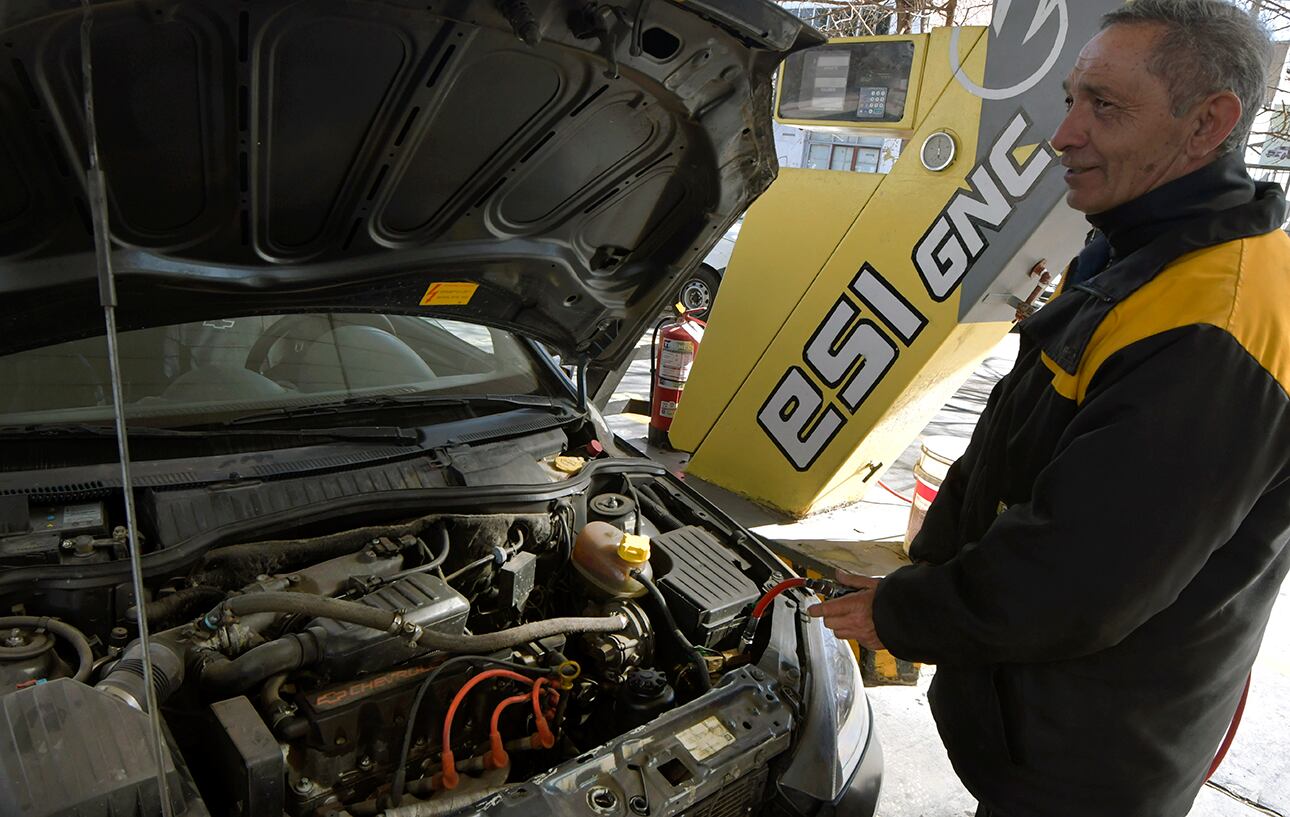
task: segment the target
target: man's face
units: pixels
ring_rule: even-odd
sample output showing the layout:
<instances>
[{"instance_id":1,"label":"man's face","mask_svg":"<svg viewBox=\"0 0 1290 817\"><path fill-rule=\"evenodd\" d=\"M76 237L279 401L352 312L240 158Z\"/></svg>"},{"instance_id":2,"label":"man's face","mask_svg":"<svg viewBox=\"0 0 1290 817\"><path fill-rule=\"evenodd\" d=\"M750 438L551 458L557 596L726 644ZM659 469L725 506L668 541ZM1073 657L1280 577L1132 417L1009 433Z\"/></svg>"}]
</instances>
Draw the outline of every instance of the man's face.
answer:
<instances>
[{"instance_id":1,"label":"man's face","mask_svg":"<svg viewBox=\"0 0 1290 817\"><path fill-rule=\"evenodd\" d=\"M1068 113L1051 140L1054 148L1061 152L1068 189L1067 201L1072 208L1090 215L1110 210L1188 172L1187 138L1194 125L1188 116L1174 117L1168 87L1146 67L1164 27L1153 24L1117 24L1096 35L1083 49L1066 81Z\"/></svg>"}]
</instances>

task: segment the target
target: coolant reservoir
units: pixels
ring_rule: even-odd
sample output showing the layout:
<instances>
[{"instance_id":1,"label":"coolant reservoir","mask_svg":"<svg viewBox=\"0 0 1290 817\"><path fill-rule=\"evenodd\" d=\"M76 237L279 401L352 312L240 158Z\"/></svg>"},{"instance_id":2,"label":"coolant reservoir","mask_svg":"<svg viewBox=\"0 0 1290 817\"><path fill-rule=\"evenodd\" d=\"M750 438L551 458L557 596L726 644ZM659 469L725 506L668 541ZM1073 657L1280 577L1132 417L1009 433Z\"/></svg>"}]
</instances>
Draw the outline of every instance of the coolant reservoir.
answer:
<instances>
[{"instance_id":1,"label":"coolant reservoir","mask_svg":"<svg viewBox=\"0 0 1290 817\"><path fill-rule=\"evenodd\" d=\"M640 569L645 577L652 579L652 569L649 563L650 541L648 537L630 534L607 522L593 520L580 531L575 541L572 556L573 564L580 575L594 588L609 597L622 599L639 597L647 592L645 587L629 575L631 571Z\"/></svg>"}]
</instances>

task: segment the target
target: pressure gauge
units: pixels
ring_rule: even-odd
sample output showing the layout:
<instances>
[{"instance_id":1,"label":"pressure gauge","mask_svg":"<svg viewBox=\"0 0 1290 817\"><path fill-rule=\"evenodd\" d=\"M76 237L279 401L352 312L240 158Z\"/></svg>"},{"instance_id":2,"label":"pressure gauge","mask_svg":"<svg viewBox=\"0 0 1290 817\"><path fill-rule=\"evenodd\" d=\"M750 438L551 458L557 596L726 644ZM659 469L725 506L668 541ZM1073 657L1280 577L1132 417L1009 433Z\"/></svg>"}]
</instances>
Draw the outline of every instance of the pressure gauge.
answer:
<instances>
[{"instance_id":1,"label":"pressure gauge","mask_svg":"<svg viewBox=\"0 0 1290 817\"><path fill-rule=\"evenodd\" d=\"M921 159L925 168L934 172L938 172L947 168L954 160L956 153L956 144L954 138L948 132L939 131L930 135L924 142L921 149Z\"/></svg>"}]
</instances>

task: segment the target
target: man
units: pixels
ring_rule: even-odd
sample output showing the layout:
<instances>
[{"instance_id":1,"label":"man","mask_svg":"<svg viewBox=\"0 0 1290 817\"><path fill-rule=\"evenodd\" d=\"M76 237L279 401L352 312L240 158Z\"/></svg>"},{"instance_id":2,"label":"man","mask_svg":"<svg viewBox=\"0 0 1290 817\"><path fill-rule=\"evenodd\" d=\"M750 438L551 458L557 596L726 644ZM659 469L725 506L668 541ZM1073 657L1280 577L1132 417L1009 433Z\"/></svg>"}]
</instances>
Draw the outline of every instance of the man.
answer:
<instances>
[{"instance_id":1,"label":"man","mask_svg":"<svg viewBox=\"0 0 1290 817\"><path fill-rule=\"evenodd\" d=\"M1280 230L1286 207L1280 187L1251 182L1243 167L1243 147L1264 93L1268 37L1245 13L1220 0L1139 0L1104 18L1102 30L1083 50L1066 82L1068 114L1051 140L1065 166L1069 205L1086 213L1098 232L1069 269L1061 296L1023 324L1016 369L996 386L964 457L951 469L910 551L916 563L879 580L846 577L861 592L811 608L840 636L938 666L930 695L932 710L956 771L987 814L1128 817L1187 814L1231 720L1290 559L1290 241Z\"/></svg>"}]
</instances>

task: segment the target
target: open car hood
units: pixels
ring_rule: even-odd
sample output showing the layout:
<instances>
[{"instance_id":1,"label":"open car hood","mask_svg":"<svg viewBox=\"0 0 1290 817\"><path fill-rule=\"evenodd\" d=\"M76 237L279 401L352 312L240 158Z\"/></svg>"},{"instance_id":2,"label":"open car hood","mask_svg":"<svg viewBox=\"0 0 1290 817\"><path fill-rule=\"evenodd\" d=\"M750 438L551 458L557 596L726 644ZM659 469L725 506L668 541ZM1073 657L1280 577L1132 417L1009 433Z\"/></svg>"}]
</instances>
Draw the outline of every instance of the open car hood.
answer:
<instances>
[{"instance_id":1,"label":"open car hood","mask_svg":"<svg viewBox=\"0 0 1290 817\"><path fill-rule=\"evenodd\" d=\"M774 177L777 169L771 127L772 72L787 54L822 41L815 31L763 0L639 0L605 5L568 0L434 2L151 0L92 3L93 84L122 329L256 313L332 310L422 312L499 326L533 337L604 372L619 364L680 281ZM0 9L0 291L0 353L100 333L102 322L86 176L87 156L80 47L81 9L70 0L14 0Z\"/></svg>"}]
</instances>

